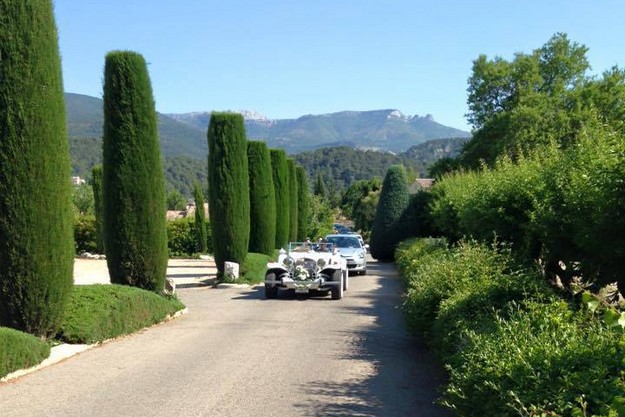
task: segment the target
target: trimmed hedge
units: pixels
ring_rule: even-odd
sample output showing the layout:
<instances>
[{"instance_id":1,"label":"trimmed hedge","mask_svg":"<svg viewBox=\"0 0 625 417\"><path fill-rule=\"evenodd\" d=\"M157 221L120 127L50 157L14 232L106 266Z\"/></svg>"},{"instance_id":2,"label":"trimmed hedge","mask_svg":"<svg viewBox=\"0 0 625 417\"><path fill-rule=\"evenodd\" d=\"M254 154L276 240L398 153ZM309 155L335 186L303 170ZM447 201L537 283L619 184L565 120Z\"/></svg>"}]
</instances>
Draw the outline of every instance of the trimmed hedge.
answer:
<instances>
[{"instance_id":1,"label":"trimmed hedge","mask_svg":"<svg viewBox=\"0 0 625 417\"><path fill-rule=\"evenodd\" d=\"M509 416L617 416L624 412L625 384L621 378L625 368L622 359L625 355L625 335L620 329L606 326L600 314L593 314L559 299L535 269L516 264L509 250L496 250L478 243L462 241L456 246L448 247L442 239L421 239L402 242L397 251L397 264L408 285L408 294L405 304L407 318L413 329L424 334L437 353L447 364L451 376L440 401L460 415Z\"/></svg>"},{"instance_id":2,"label":"trimmed hedge","mask_svg":"<svg viewBox=\"0 0 625 417\"><path fill-rule=\"evenodd\" d=\"M96 343L122 335L131 333L162 321L168 316L184 308L183 304L176 299L166 297L134 287L118 285L87 285L85 286L76 286L73 293L60 328L57 338L67 343Z\"/></svg>"},{"instance_id":3,"label":"trimmed hedge","mask_svg":"<svg viewBox=\"0 0 625 417\"><path fill-rule=\"evenodd\" d=\"M194 220L190 217L167 222L168 247L169 257L190 257L198 254L197 231ZM207 247L208 253L212 253L212 241L210 224L207 222L205 226L207 235Z\"/></svg>"},{"instance_id":4,"label":"trimmed hedge","mask_svg":"<svg viewBox=\"0 0 625 417\"><path fill-rule=\"evenodd\" d=\"M30 0L10 1L2 0L0 4L0 284L0 325L16 328L38 336L46 336L56 331L73 287L73 230L71 168L66 123L66 115L57 32L51 0Z\"/></svg>"},{"instance_id":5,"label":"trimmed hedge","mask_svg":"<svg viewBox=\"0 0 625 417\"><path fill-rule=\"evenodd\" d=\"M24 369L37 365L50 355L50 348L49 344L31 335L10 328L0 327L0 378L1 378L17 370Z\"/></svg>"},{"instance_id":6,"label":"trimmed hedge","mask_svg":"<svg viewBox=\"0 0 625 417\"><path fill-rule=\"evenodd\" d=\"M145 60L140 54L129 51L114 51L107 54L105 59L103 100L104 106L103 167L104 228L106 256L111 282L126 285L130 285L160 293L164 288L167 264L167 236L165 212L164 177L158 135L158 126L151 84Z\"/></svg>"},{"instance_id":7,"label":"trimmed hedge","mask_svg":"<svg viewBox=\"0 0 625 417\"><path fill-rule=\"evenodd\" d=\"M270 154L265 142L259 141L249 141L247 145L247 152L249 175L250 209L250 229L249 248L250 252L271 254L275 248L276 234L276 200Z\"/></svg>"},{"instance_id":8,"label":"trimmed hedge","mask_svg":"<svg viewBox=\"0 0 625 417\"><path fill-rule=\"evenodd\" d=\"M289 241L298 241L298 187L296 162L291 158L287 159L288 178L289 192L288 196L289 208Z\"/></svg>"},{"instance_id":9,"label":"trimmed hedge","mask_svg":"<svg viewBox=\"0 0 625 417\"><path fill-rule=\"evenodd\" d=\"M285 248L289 240L290 214L289 192L288 171L287 159L285 151L281 149L270 149L270 153L272 170L273 181L275 190L276 220L276 231L275 248Z\"/></svg>"}]
</instances>

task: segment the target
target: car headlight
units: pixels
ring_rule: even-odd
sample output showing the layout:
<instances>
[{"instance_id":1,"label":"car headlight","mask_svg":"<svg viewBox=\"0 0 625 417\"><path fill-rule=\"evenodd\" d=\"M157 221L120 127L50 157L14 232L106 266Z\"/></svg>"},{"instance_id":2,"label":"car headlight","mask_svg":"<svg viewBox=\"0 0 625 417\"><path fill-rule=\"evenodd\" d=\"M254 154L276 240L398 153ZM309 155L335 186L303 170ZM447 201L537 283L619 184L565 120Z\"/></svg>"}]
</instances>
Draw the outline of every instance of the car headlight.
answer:
<instances>
[{"instance_id":1,"label":"car headlight","mask_svg":"<svg viewBox=\"0 0 625 417\"><path fill-rule=\"evenodd\" d=\"M364 259L365 257L365 252L359 252L358 256L360 257L358 258Z\"/></svg>"},{"instance_id":2,"label":"car headlight","mask_svg":"<svg viewBox=\"0 0 625 417\"><path fill-rule=\"evenodd\" d=\"M327 262L323 259L321 258L317 260L317 266L321 269L325 267L326 263Z\"/></svg>"},{"instance_id":3,"label":"car headlight","mask_svg":"<svg viewBox=\"0 0 625 417\"><path fill-rule=\"evenodd\" d=\"M289 267L293 266L295 261L294 260L292 257L289 256L285 258L284 261L283 260L285 266Z\"/></svg>"}]
</instances>

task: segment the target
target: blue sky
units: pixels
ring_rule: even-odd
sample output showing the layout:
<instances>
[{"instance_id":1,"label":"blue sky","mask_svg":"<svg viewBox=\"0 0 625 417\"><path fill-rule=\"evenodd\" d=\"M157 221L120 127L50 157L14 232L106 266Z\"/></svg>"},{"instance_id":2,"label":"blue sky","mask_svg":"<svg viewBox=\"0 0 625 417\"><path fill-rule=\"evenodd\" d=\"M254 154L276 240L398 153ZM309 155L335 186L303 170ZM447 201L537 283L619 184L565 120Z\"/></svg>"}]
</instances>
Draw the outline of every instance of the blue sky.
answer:
<instances>
[{"instance_id":1,"label":"blue sky","mask_svg":"<svg viewBox=\"0 0 625 417\"><path fill-rule=\"evenodd\" d=\"M168 113L213 110L253 109L270 118L288 118L346 110L398 109L406 114L431 115L442 124L469 130L465 117L467 79L470 75L472 62L480 54L512 58L515 52L528 52L541 46L556 32L566 32L572 40L589 46L588 59L597 75L614 65L625 68L625 3L620 0L527 0L523 1L491 0L458 1L376 0L54 0L66 91L101 97L104 57L109 50L121 49L138 51L148 60L157 111Z\"/></svg>"}]
</instances>

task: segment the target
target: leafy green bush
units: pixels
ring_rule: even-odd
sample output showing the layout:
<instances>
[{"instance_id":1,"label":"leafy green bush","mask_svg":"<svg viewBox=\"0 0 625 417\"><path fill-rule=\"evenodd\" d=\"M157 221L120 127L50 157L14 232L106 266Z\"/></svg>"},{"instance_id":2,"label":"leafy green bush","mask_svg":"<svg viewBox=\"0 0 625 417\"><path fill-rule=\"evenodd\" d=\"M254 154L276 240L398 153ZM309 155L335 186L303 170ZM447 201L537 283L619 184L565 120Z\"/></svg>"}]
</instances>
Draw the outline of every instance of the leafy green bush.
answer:
<instances>
[{"instance_id":1,"label":"leafy green bush","mask_svg":"<svg viewBox=\"0 0 625 417\"><path fill-rule=\"evenodd\" d=\"M36 337L10 328L0 327L0 378L1 378L14 371L31 367L38 364L49 356L50 352L50 345Z\"/></svg>"},{"instance_id":2,"label":"leafy green bush","mask_svg":"<svg viewBox=\"0 0 625 417\"><path fill-rule=\"evenodd\" d=\"M79 254L83 252L88 252L93 253L97 252L97 231L96 229L97 225L95 216L91 215L81 215L75 217L74 232L74 238L76 250L76 254Z\"/></svg>"},{"instance_id":3,"label":"leafy green bush","mask_svg":"<svg viewBox=\"0 0 625 417\"><path fill-rule=\"evenodd\" d=\"M74 290L59 331L56 338L68 343L95 343L136 331L143 328L160 322L177 311L183 309L184 305L176 299L164 297L154 293L134 287L118 285L88 285L84 286L76 286Z\"/></svg>"},{"instance_id":4,"label":"leafy green bush","mask_svg":"<svg viewBox=\"0 0 625 417\"><path fill-rule=\"evenodd\" d=\"M597 319L588 315L585 311L575 312L563 301L555 301L547 304L534 302L512 305L504 316L496 312L494 329L490 332L468 332L467 344L458 360L460 366L450 368L450 381L444 395L444 402L462 415L514 416L521 415L546 416L597 416L620 415L625 410L621 405L625 396L625 385L622 380L625 339L622 333L609 330Z\"/></svg>"},{"instance_id":5,"label":"leafy green bush","mask_svg":"<svg viewBox=\"0 0 625 417\"><path fill-rule=\"evenodd\" d=\"M170 257L190 257L196 254L200 253L194 221L192 218L184 218L167 222L168 248ZM208 252L212 253L212 241L210 224L206 224Z\"/></svg>"}]
</instances>

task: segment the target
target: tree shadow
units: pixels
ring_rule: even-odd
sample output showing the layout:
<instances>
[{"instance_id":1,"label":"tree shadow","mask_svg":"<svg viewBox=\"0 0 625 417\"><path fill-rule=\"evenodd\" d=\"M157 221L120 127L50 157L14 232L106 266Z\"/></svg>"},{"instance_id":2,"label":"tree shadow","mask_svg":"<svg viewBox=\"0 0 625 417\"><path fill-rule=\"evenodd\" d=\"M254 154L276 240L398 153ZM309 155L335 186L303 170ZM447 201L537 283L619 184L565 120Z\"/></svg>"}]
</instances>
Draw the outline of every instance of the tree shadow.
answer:
<instances>
[{"instance_id":1,"label":"tree shadow","mask_svg":"<svg viewBox=\"0 0 625 417\"><path fill-rule=\"evenodd\" d=\"M407 333L401 307L402 279L387 266L371 263L371 271L384 272L384 277L376 278L379 284L375 290L361 293L355 292L349 295L353 298L360 298L358 305L344 305L341 309L342 314L366 315L373 318L373 323L359 330L346 329L336 332L336 336L351 341L340 358L351 363L365 363L374 368L365 377L358 375L345 381L316 381L299 386L307 401L296 405L303 415L335 417L348 416L366 417L383 416L395 417L412 416L451 416L452 412L434 403L438 396L438 389L446 381L442 366L428 351L422 340Z\"/></svg>"}]
</instances>

